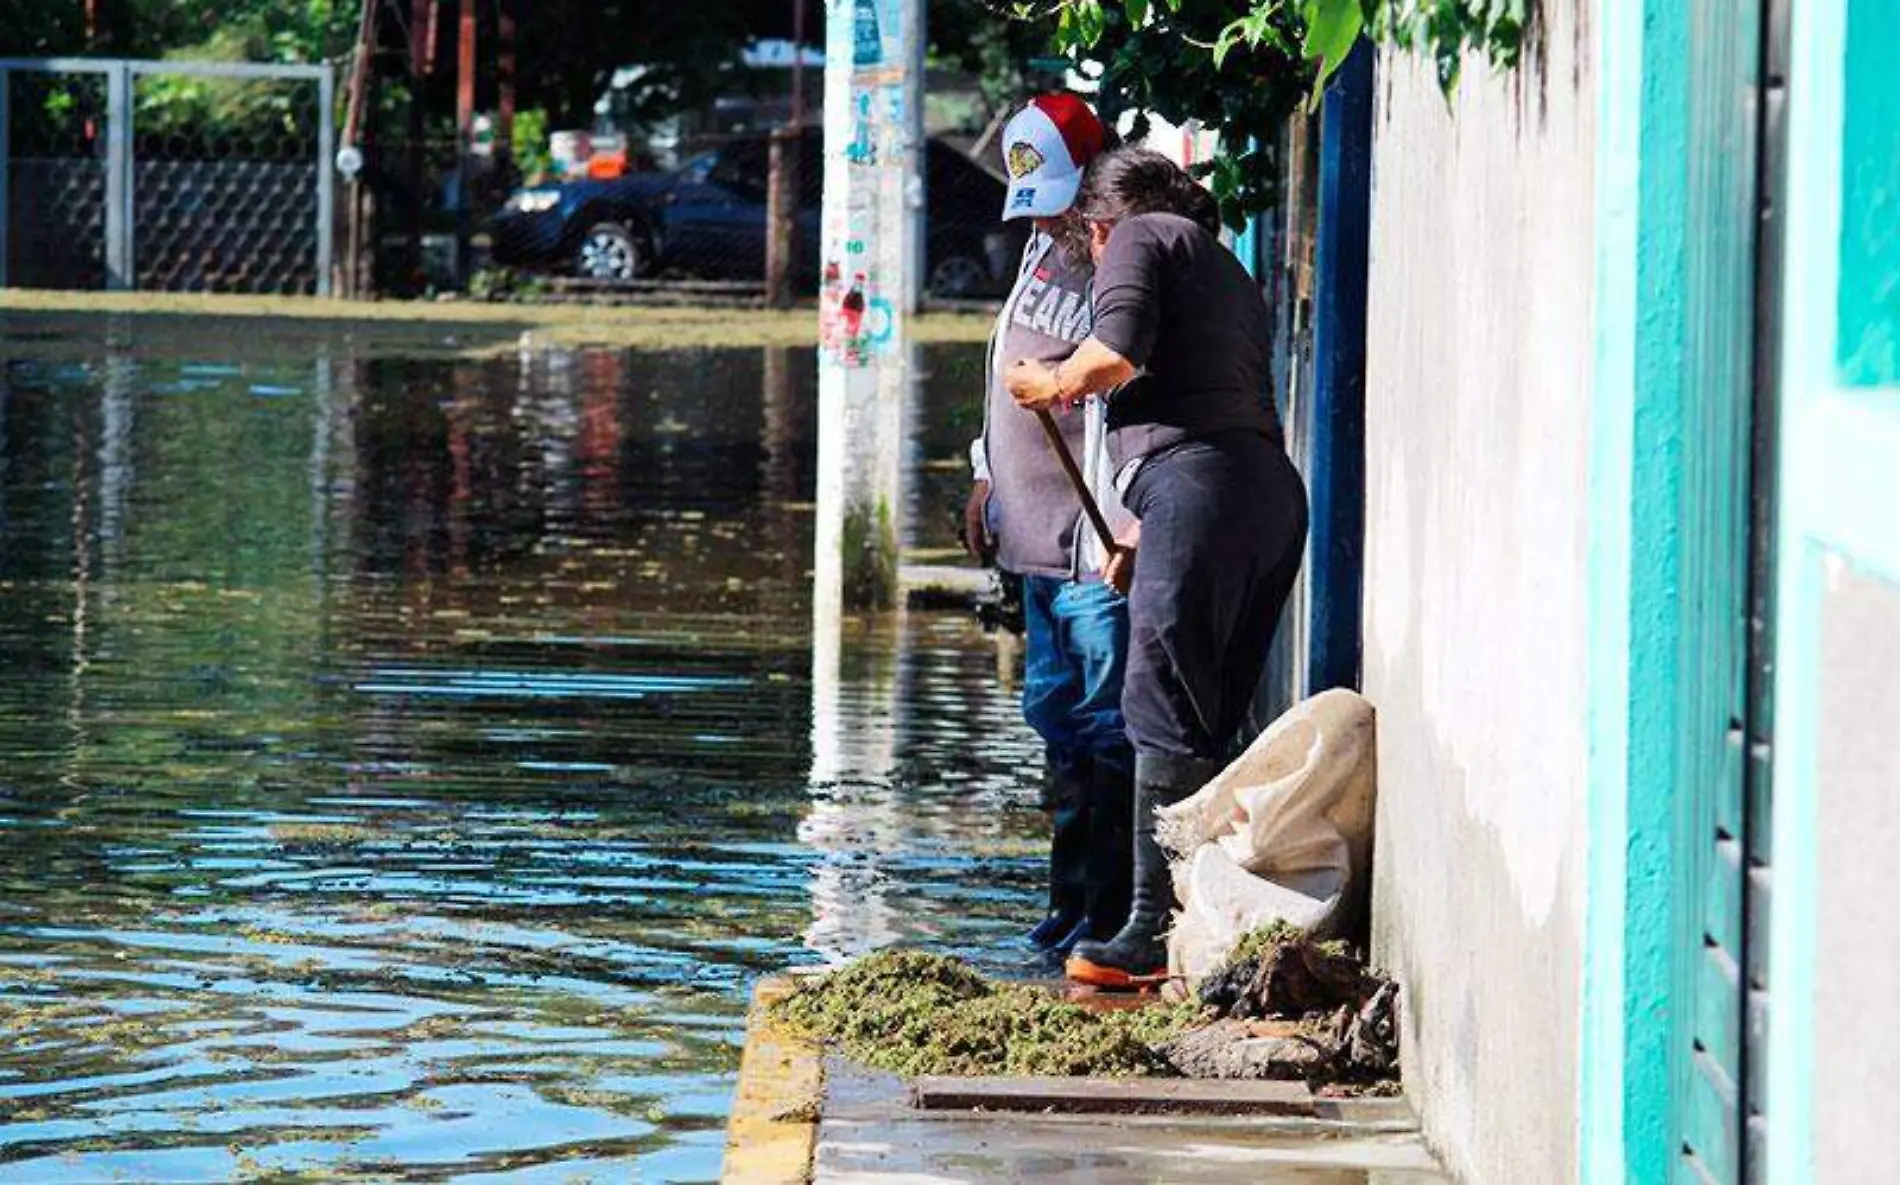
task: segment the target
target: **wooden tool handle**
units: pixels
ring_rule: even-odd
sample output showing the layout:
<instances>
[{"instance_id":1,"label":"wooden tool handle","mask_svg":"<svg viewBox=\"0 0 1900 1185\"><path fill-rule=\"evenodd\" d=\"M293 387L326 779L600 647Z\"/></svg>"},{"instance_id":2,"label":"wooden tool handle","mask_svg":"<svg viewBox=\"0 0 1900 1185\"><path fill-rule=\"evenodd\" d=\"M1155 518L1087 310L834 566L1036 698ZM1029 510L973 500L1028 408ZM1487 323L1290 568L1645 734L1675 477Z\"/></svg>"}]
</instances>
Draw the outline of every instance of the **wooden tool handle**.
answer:
<instances>
[{"instance_id":1,"label":"wooden tool handle","mask_svg":"<svg viewBox=\"0 0 1900 1185\"><path fill-rule=\"evenodd\" d=\"M1119 547L1105 518L1050 412L1044 408L1036 408L1035 413L1058 460L1080 499L1086 516L1107 554L1113 556Z\"/></svg>"}]
</instances>

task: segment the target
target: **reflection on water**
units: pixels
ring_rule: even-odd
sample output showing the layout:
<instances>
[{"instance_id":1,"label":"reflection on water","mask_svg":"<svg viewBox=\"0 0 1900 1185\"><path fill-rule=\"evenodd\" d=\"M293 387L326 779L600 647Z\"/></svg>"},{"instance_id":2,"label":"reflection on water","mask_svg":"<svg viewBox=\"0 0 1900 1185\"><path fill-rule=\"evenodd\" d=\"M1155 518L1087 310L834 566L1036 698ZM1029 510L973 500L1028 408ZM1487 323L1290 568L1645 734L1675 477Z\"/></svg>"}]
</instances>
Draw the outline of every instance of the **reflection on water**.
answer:
<instances>
[{"instance_id":1,"label":"reflection on water","mask_svg":"<svg viewBox=\"0 0 1900 1185\"><path fill-rule=\"evenodd\" d=\"M0 841L0 1180L220 1180L298 1172L451 1180L692 1180L716 1177L746 991L762 970L904 940L1003 962L1039 883L1034 744L1017 720L992 644L961 618L915 616L846 631L837 681L814 695L810 589L813 358L803 352L548 352L469 361L440 348L314 332L278 345L257 327L9 317L0 327ZM947 380L929 394L930 453L957 450L947 405L967 395ZM944 535L920 492L920 541ZM968 357L937 355L941 376L968 376Z\"/></svg>"}]
</instances>

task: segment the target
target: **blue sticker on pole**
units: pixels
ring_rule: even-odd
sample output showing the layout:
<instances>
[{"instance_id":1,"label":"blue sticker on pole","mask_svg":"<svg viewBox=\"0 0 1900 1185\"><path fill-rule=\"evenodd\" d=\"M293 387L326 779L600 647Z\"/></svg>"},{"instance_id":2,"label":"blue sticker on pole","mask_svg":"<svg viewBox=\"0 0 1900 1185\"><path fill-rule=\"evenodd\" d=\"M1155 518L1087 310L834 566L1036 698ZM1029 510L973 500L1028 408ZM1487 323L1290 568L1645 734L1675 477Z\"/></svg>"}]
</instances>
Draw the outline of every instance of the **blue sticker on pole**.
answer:
<instances>
[{"instance_id":1,"label":"blue sticker on pole","mask_svg":"<svg viewBox=\"0 0 1900 1185\"><path fill-rule=\"evenodd\" d=\"M861 67L882 65L884 57L876 0L855 0L854 23L853 65Z\"/></svg>"}]
</instances>

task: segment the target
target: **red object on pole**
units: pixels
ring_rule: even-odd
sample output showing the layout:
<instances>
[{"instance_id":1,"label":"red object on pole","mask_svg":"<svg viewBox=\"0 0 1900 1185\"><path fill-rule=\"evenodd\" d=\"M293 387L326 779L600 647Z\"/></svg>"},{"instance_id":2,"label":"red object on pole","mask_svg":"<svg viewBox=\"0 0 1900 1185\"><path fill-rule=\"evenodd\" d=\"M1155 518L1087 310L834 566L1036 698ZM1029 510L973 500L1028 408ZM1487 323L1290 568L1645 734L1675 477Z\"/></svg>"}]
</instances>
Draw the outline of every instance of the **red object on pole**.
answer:
<instances>
[{"instance_id":1,"label":"red object on pole","mask_svg":"<svg viewBox=\"0 0 1900 1185\"><path fill-rule=\"evenodd\" d=\"M358 37L351 68L346 101L346 111L341 143L346 146L358 145L375 40L374 31L378 0L363 0L360 11Z\"/></svg>"},{"instance_id":2,"label":"red object on pole","mask_svg":"<svg viewBox=\"0 0 1900 1185\"><path fill-rule=\"evenodd\" d=\"M477 13L475 0L460 0L460 23L458 40L456 124L463 154L467 154L475 107Z\"/></svg>"},{"instance_id":3,"label":"red object on pole","mask_svg":"<svg viewBox=\"0 0 1900 1185\"><path fill-rule=\"evenodd\" d=\"M411 25L413 62L412 68L416 77L426 77L434 71L436 47L439 41L438 19L440 6L437 0L412 0L412 16Z\"/></svg>"},{"instance_id":4,"label":"red object on pole","mask_svg":"<svg viewBox=\"0 0 1900 1185\"><path fill-rule=\"evenodd\" d=\"M408 65L411 78L421 78L425 73L425 47L427 43L427 27L430 20L429 0L410 0L407 26L408 38Z\"/></svg>"},{"instance_id":5,"label":"red object on pole","mask_svg":"<svg viewBox=\"0 0 1900 1185\"><path fill-rule=\"evenodd\" d=\"M456 119L458 152L456 220L457 226L457 282L465 285L469 276L470 242L474 204L474 171L471 158L476 80L476 0L461 0L458 43Z\"/></svg>"}]
</instances>

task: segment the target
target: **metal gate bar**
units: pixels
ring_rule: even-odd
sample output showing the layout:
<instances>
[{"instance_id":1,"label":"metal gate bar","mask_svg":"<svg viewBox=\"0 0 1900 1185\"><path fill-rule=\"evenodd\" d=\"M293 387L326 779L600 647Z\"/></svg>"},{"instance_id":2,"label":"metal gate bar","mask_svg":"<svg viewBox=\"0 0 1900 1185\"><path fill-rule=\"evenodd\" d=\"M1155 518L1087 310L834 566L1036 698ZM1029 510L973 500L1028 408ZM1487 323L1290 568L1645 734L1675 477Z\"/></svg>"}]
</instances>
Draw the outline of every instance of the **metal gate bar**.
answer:
<instances>
[{"instance_id":1,"label":"metal gate bar","mask_svg":"<svg viewBox=\"0 0 1900 1185\"><path fill-rule=\"evenodd\" d=\"M132 199L133 183L130 157L132 146L132 110L130 76L126 69L119 67L111 70L108 76L108 92L106 186L106 252L107 284L108 290L130 290L135 286Z\"/></svg>"},{"instance_id":2,"label":"metal gate bar","mask_svg":"<svg viewBox=\"0 0 1900 1185\"><path fill-rule=\"evenodd\" d=\"M110 107L111 78L117 71L117 63L99 59L51 58L47 59L0 59L0 287L6 287L10 281L8 270L10 251L11 144L10 140L11 120L10 96L13 73L107 75ZM109 157L107 166L106 239L109 287L113 286L114 230L123 230L122 210L114 199L112 162Z\"/></svg>"},{"instance_id":3,"label":"metal gate bar","mask_svg":"<svg viewBox=\"0 0 1900 1185\"><path fill-rule=\"evenodd\" d=\"M314 219L315 259L314 289L318 296L330 295L334 255L334 182L331 163L334 152L334 69L330 64L297 65L72 58L0 59L0 288L8 284L11 160L9 95L13 73L104 75L107 87L105 238L106 287L115 291L136 288L136 222L134 158L134 80L139 77L192 77L314 83L318 92Z\"/></svg>"}]
</instances>

